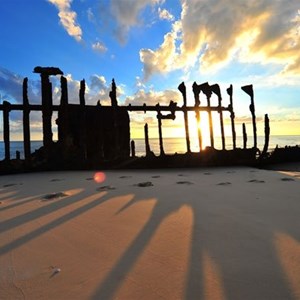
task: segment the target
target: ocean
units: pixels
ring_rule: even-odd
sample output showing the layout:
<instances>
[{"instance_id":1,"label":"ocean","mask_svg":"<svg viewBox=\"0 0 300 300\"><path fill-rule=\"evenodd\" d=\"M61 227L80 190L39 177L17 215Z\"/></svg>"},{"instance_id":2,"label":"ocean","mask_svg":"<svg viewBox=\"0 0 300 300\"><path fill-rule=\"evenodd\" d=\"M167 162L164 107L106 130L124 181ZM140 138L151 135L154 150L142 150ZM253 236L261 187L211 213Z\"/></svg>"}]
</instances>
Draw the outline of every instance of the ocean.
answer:
<instances>
[{"instance_id":1,"label":"ocean","mask_svg":"<svg viewBox=\"0 0 300 300\"><path fill-rule=\"evenodd\" d=\"M185 138L164 138L163 141L164 150L166 154L182 153L186 153L186 145ZM298 135L294 136L291 135L287 136L270 136L269 151L273 150L276 146L283 147L287 145L290 146L300 145L300 136ZM23 141L11 141L10 146L11 157L12 159L16 157L16 151L20 151L21 155L21 158L24 158ZM135 143L136 153L137 156L141 156L145 155L145 144L144 139L134 139ZM159 154L159 138L149 139L151 149L155 154ZM199 151L198 142L196 138L191 138L191 149L194 153ZM31 153L38 149L42 146L42 141L31 141ZM5 156L4 146L4 142L0 140L0 160L3 160ZM261 151L264 146L264 137L259 135L258 140L258 147ZM215 149L221 149L221 137L215 137ZM226 149L233 149L231 137L226 137ZM237 137L237 147L242 148L243 144L242 137ZM251 148L253 144L253 138L249 135L247 144L248 148Z\"/></svg>"}]
</instances>

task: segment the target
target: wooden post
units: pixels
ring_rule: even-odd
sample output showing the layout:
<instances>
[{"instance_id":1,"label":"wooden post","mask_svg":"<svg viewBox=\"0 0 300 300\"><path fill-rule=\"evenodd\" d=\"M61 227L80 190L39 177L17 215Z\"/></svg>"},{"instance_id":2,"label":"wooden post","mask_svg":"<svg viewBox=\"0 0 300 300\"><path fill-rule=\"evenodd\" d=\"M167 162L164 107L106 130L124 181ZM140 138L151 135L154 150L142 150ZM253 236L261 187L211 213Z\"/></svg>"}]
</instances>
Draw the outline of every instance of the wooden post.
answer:
<instances>
[{"instance_id":1,"label":"wooden post","mask_svg":"<svg viewBox=\"0 0 300 300\"><path fill-rule=\"evenodd\" d=\"M146 157L147 155L148 157L151 153L151 151L149 141L148 129L148 125L147 122L144 126L145 142Z\"/></svg>"},{"instance_id":2,"label":"wooden post","mask_svg":"<svg viewBox=\"0 0 300 300\"><path fill-rule=\"evenodd\" d=\"M10 138L9 121L10 103L6 101L3 101L3 123L4 137L5 155L5 160L9 161L10 159Z\"/></svg>"},{"instance_id":3,"label":"wooden post","mask_svg":"<svg viewBox=\"0 0 300 300\"><path fill-rule=\"evenodd\" d=\"M233 149L236 149L236 137L235 124L234 120L235 118L235 114L233 108L233 96L232 98L233 92L233 88L231 84L230 86L227 90L227 92L230 97L230 103L229 107L230 111L231 125L232 131Z\"/></svg>"},{"instance_id":4,"label":"wooden post","mask_svg":"<svg viewBox=\"0 0 300 300\"><path fill-rule=\"evenodd\" d=\"M132 157L135 157L136 156L135 151L135 142L133 139L131 142L131 149Z\"/></svg>"},{"instance_id":5,"label":"wooden post","mask_svg":"<svg viewBox=\"0 0 300 300\"><path fill-rule=\"evenodd\" d=\"M246 149L247 149L247 135L245 123L242 124L243 132L243 148Z\"/></svg>"},{"instance_id":6,"label":"wooden post","mask_svg":"<svg viewBox=\"0 0 300 300\"><path fill-rule=\"evenodd\" d=\"M61 87L61 97L60 102L59 115L60 129L58 133L58 137L59 141L63 143L63 146L67 146L68 144L67 138L68 134L68 96L67 79L63 76L62 75L60 79Z\"/></svg>"},{"instance_id":7,"label":"wooden post","mask_svg":"<svg viewBox=\"0 0 300 300\"><path fill-rule=\"evenodd\" d=\"M30 112L28 96L27 92L28 90L28 79L26 76L23 81L23 137L24 153L25 161L30 161L31 152L30 135Z\"/></svg>"},{"instance_id":8,"label":"wooden post","mask_svg":"<svg viewBox=\"0 0 300 300\"><path fill-rule=\"evenodd\" d=\"M202 151L203 149L202 138L202 134L200 124L200 111L196 110L195 112L197 123L198 140L199 146L199 150ZM194 82L192 87L193 89L194 96L195 102L195 108L200 106L200 90L201 92L199 85L196 84L196 82Z\"/></svg>"},{"instance_id":9,"label":"wooden post","mask_svg":"<svg viewBox=\"0 0 300 300\"><path fill-rule=\"evenodd\" d=\"M52 84L50 83L48 74L41 73L42 95L42 109L43 131L43 145L47 147L48 146L52 144L52 126L51 122L52 116Z\"/></svg>"},{"instance_id":10,"label":"wooden post","mask_svg":"<svg viewBox=\"0 0 300 300\"><path fill-rule=\"evenodd\" d=\"M265 124L264 130L265 132L265 142L264 147L262 153L262 157L266 156L268 149L269 144L270 128L268 114L265 114L264 124Z\"/></svg>"},{"instance_id":11,"label":"wooden post","mask_svg":"<svg viewBox=\"0 0 300 300\"><path fill-rule=\"evenodd\" d=\"M187 103L186 92L186 88L184 82L183 82L178 86L178 90L182 93L184 105L183 103L183 107L184 119L185 124L186 142L187 148L187 152L189 153L191 152L190 145L189 131L188 118L188 113L186 109Z\"/></svg>"},{"instance_id":12,"label":"wooden post","mask_svg":"<svg viewBox=\"0 0 300 300\"><path fill-rule=\"evenodd\" d=\"M253 133L254 143L254 147L256 150L257 146L257 133L256 122L255 109L254 98L253 87L252 85L249 85L241 87L243 91L249 95L251 99L251 102L249 107L252 117Z\"/></svg>"},{"instance_id":13,"label":"wooden post","mask_svg":"<svg viewBox=\"0 0 300 300\"><path fill-rule=\"evenodd\" d=\"M161 156L165 155L163 145L162 128L162 123L161 118L162 120L162 115L158 108L159 108L159 104L157 104L157 117L158 121L159 137L160 152L160 156Z\"/></svg>"},{"instance_id":14,"label":"wooden post","mask_svg":"<svg viewBox=\"0 0 300 300\"><path fill-rule=\"evenodd\" d=\"M218 84L213 84L215 85L211 85L210 87L212 91L213 92L217 95L218 99L218 105L220 121L221 133L222 145L222 149L225 150L225 135L224 130L223 113L221 107L221 102L222 100L220 88Z\"/></svg>"},{"instance_id":15,"label":"wooden post","mask_svg":"<svg viewBox=\"0 0 300 300\"><path fill-rule=\"evenodd\" d=\"M210 100L212 92L211 91L209 84L207 82L200 85L201 91L206 95L207 99L207 107L208 111L209 123L210 139L211 147L214 148L214 137L213 126L212 117L212 113L210 109Z\"/></svg>"},{"instance_id":16,"label":"wooden post","mask_svg":"<svg viewBox=\"0 0 300 300\"><path fill-rule=\"evenodd\" d=\"M80 106L80 147L82 155L82 159L85 160L87 159L87 147L86 142L87 144L86 137L86 123L85 104L85 81L84 79L80 81L80 88L79 92Z\"/></svg>"}]
</instances>

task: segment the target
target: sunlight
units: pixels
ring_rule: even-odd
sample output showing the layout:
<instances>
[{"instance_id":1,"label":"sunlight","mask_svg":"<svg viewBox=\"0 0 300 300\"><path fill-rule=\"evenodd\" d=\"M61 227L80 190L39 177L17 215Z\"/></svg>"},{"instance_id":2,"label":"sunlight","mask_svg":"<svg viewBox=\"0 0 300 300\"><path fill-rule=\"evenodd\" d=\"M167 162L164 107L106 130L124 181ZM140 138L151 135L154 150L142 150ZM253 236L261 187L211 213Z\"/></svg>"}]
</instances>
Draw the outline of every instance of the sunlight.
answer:
<instances>
[{"instance_id":1,"label":"sunlight","mask_svg":"<svg viewBox=\"0 0 300 300\"><path fill-rule=\"evenodd\" d=\"M206 252L205 251L203 255L203 259L204 287L204 299L208 300L213 299L218 299L220 300L225 299L224 287L223 286L220 269L210 255Z\"/></svg>"},{"instance_id":2,"label":"sunlight","mask_svg":"<svg viewBox=\"0 0 300 300\"><path fill-rule=\"evenodd\" d=\"M300 273L300 255L299 257L300 250L300 243L289 235L281 232L275 233L274 242L276 251L286 279L294 295L298 299L300 296L300 287L299 283Z\"/></svg>"}]
</instances>

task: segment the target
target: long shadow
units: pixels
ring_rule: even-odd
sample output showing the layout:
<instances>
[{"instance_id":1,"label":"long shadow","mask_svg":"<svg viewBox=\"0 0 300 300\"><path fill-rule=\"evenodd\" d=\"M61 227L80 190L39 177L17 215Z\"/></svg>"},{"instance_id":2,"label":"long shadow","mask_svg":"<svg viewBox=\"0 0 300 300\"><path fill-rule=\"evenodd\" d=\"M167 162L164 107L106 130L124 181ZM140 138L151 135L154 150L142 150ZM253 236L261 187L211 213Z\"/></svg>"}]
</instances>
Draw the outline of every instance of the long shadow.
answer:
<instances>
[{"instance_id":1,"label":"long shadow","mask_svg":"<svg viewBox=\"0 0 300 300\"><path fill-rule=\"evenodd\" d=\"M74 210L64 215L45 225L40 227L37 229L7 244L0 248L0 255L6 254L8 252L19 247L33 239L47 232L48 231L53 229L58 226L63 224L93 208L103 203L111 198L106 192L102 192L97 199Z\"/></svg>"},{"instance_id":2,"label":"long shadow","mask_svg":"<svg viewBox=\"0 0 300 300\"><path fill-rule=\"evenodd\" d=\"M51 213L68 206L84 199L84 193L82 192L72 196L67 196L67 197L36 209L17 216L12 218L5 221L0 222L0 233L2 233L9 230L39 218L46 215L51 214Z\"/></svg>"},{"instance_id":3,"label":"long shadow","mask_svg":"<svg viewBox=\"0 0 300 300\"><path fill-rule=\"evenodd\" d=\"M39 198L37 197L30 197L29 199L21 200L13 200L18 202L11 204L10 204L6 206L2 207L0 207L0 212L3 211L17 207L37 200Z\"/></svg>"},{"instance_id":4,"label":"long shadow","mask_svg":"<svg viewBox=\"0 0 300 300\"><path fill-rule=\"evenodd\" d=\"M274 218L270 218L267 228L246 212L244 217L242 210L246 204L241 200L241 208L238 204L238 199L243 199L244 191L229 192L229 194L224 193L224 187L220 186L212 190L215 196L200 194L198 189L193 193L172 195L168 198L158 198L150 218L138 235L103 280L93 295L92 299L113 299L123 282L166 217L184 205L191 207L194 218L191 240L191 248L189 258L189 266L186 277L185 299L189 300L196 299L203 299L205 295L204 279L206 275L204 267L203 256L206 252L218 269L221 289L224 299L293 299L291 292L282 269L273 243L275 230L283 230L298 238L300 234L298 229L286 226L283 219L272 223ZM125 204L117 213L122 212L143 199L136 194L136 198ZM249 203L249 210L253 209L253 204L258 212L262 209L265 213L264 202ZM261 213L258 219L264 220L264 213ZM224 201L215 200L221 197ZM211 199L215 204L208 203ZM272 200L268 205L272 206ZM294 223L300 225L298 221Z\"/></svg>"},{"instance_id":5,"label":"long shadow","mask_svg":"<svg viewBox=\"0 0 300 300\"><path fill-rule=\"evenodd\" d=\"M134 240L129 248L125 252L104 280L101 285L96 291L92 297L92 299L112 299L115 293L118 288L122 283L122 281L130 271L134 264L141 254L151 238L155 233L160 224L168 213L167 211L165 212L161 204L157 203L154 208L152 215L150 219L145 225L138 235ZM133 203L136 201L130 201ZM118 281L116 280L118 277Z\"/></svg>"}]
</instances>

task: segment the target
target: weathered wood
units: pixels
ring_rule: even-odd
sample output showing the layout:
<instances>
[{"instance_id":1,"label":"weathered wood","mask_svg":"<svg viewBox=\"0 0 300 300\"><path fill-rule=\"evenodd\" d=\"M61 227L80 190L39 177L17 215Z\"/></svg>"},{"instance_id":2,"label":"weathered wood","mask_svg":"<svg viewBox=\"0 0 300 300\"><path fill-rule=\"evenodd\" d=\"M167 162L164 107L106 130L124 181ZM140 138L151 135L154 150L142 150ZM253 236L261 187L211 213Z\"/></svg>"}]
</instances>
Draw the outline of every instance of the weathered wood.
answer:
<instances>
[{"instance_id":1,"label":"weathered wood","mask_svg":"<svg viewBox=\"0 0 300 300\"><path fill-rule=\"evenodd\" d=\"M264 147L261 155L262 157L266 156L268 149L269 145L270 129L268 114L265 114L264 123L265 140Z\"/></svg>"},{"instance_id":2,"label":"weathered wood","mask_svg":"<svg viewBox=\"0 0 300 300\"><path fill-rule=\"evenodd\" d=\"M152 153L151 152L149 141L148 129L148 125L147 122L144 126L145 143L146 156L148 156Z\"/></svg>"},{"instance_id":3,"label":"weathered wood","mask_svg":"<svg viewBox=\"0 0 300 300\"><path fill-rule=\"evenodd\" d=\"M222 149L225 150L225 137L224 128L223 113L221 109L220 109L219 112L220 121L221 135L222 145ZM210 85L212 92L216 94L218 98L218 106L221 108L221 104L222 100L221 92L220 88L218 84Z\"/></svg>"},{"instance_id":4,"label":"weathered wood","mask_svg":"<svg viewBox=\"0 0 300 300\"><path fill-rule=\"evenodd\" d=\"M135 148L135 141L133 140L131 140L131 155L132 157L136 157Z\"/></svg>"},{"instance_id":5,"label":"weathered wood","mask_svg":"<svg viewBox=\"0 0 300 300\"><path fill-rule=\"evenodd\" d=\"M178 89L181 93L183 97L183 103L184 103L182 108L184 115L185 130L186 140L187 152L189 153L191 152L190 145L189 131L188 116L188 111L186 110L187 104L186 92L186 88L184 82L182 82L178 87Z\"/></svg>"},{"instance_id":6,"label":"weathered wood","mask_svg":"<svg viewBox=\"0 0 300 300\"><path fill-rule=\"evenodd\" d=\"M203 150L202 135L200 123L200 112L199 110L195 110L195 114L197 123L197 130L198 136L199 150L201 151ZM200 92L201 90L199 86L195 81L192 86L194 95L195 103L195 108L199 107L201 102L200 101Z\"/></svg>"},{"instance_id":7,"label":"weathered wood","mask_svg":"<svg viewBox=\"0 0 300 300\"><path fill-rule=\"evenodd\" d=\"M85 103L85 81L84 79L80 81L79 99L80 101L80 117L79 124L80 132L79 137L80 143L79 141L80 146L81 154L83 160L85 160L87 159L87 155L86 140L87 140L86 135L86 126L85 128L86 121L86 117L85 108L86 110Z\"/></svg>"},{"instance_id":8,"label":"weathered wood","mask_svg":"<svg viewBox=\"0 0 300 300\"><path fill-rule=\"evenodd\" d=\"M67 79L63 76L62 75L60 79L61 87L61 97L60 102L59 119L58 117L60 124L59 125L60 130L58 132L58 137L59 141L63 141L64 150L66 148L67 151L68 144L69 142L67 137L68 133L68 125L69 121L68 114L68 96Z\"/></svg>"},{"instance_id":9,"label":"weathered wood","mask_svg":"<svg viewBox=\"0 0 300 300\"><path fill-rule=\"evenodd\" d=\"M10 160L10 138L9 121L10 103L6 101L3 101L3 128L4 132L3 134L5 150L5 160Z\"/></svg>"},{"instance_id":10,"label":"weathered wood","mask_svg":"<svg viewBox=\"0 0 300 300\"><path fill-rule=\"evenodd\" d=\"M23 139L24 153L25 161L30 161L31 153L30 134L30 112L28 96L28 78L24 78L23 83L23 132Z\"/></svg>"},{"instance_id":11,"label":"weathered wood","mask_svg":"<svg viewBox=\"0 0 300 300\"><path fill-rule=\"evenodd\" d=\"M257 135L256 120L255 109L254 98L253 87L252 85L249 85L241 87L242 90L250 96L251 102L249 107L252 117L253 132L254 144L254 148L257 148Z\"/></svg>"},{"instance_id":12,"label":"weathered wood","mask_svg":"<svg viewBox=\"0 0 300 300\"><path fill-rule=\"evenodd\" d=\"M207 82L200 85L200 87L201 91L206 95L207 101L207 109L209 120L209 125L210 139L211 147L214 148L214 138L213 125L211 109L210 100L212 93L211 89L208 83ZM219 105L217 108L217 111L221 110L220 109Z\"/></svg>"},{"instance_id":13,"label":"weathered wood","mask_svg":"<svg viewBox=\"0 0 300 300\"><path fill-rule=\"evenodd\" d=\"M236 149L236 139L235 122L235 114L233 108L233 88L231 84L230 86L227 90L227 92L230 98L230 103L229 107L231 123L232 134L233 148L234 149Z\"/></svg>"},{"instance_id":14,"label":"weathered wood","mask_svg":"<svg viewBox=\"0 0 300 300\"><path fill-rule=\"evenodd\" d=\"M247 149L247 136L246 127L245 123L242 124L243 132L243 148L246 149Z\"/></svg>"},{"instance_id":15,"label":"weathered wood","mask_svg":"<svg viewBox=\"0 0 300 300\"><path fill-rule=\"evenodd\" d=\"M160 156L161 156L165 155L163 144L162 129L162 123L161 118L162 120L161 116L162 116L160 112L161 111L158 111L157 116L158 121L159 137L160 154ZM159 105L160 104L156 105L159 106Z\"/></svg>"}]
</instances>

